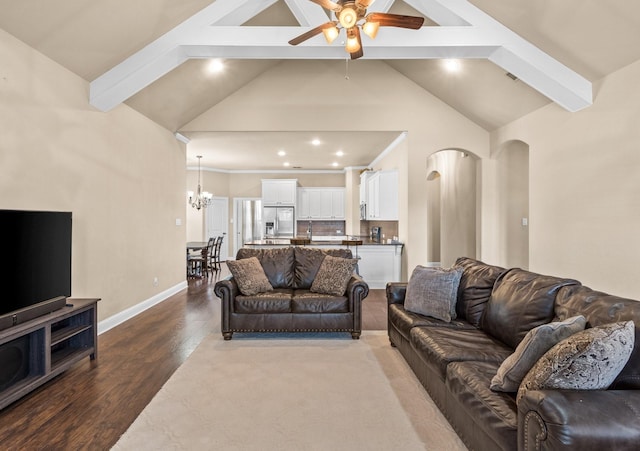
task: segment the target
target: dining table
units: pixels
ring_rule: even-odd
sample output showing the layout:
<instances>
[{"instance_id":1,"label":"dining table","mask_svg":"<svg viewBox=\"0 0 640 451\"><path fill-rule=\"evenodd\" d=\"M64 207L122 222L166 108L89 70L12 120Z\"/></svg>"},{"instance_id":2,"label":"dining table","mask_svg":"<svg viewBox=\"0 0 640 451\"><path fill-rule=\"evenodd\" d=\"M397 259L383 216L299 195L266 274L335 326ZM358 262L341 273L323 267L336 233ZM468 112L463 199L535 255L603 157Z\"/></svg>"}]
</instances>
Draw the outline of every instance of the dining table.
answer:
<instances>
[{"instance_id":1,"label":"dining table","mask_svg":"<svg viewBox=\"0 0 640 451\"><path fill-rule=\"evenodd\" d=\"M200 252L207 247L208 243L207 241L191 241L186 243L186 264L187 276L190 277L199 276L191 272L191 268L189 264L189 257L192 252Z\"/></svg>"}]
</instances>

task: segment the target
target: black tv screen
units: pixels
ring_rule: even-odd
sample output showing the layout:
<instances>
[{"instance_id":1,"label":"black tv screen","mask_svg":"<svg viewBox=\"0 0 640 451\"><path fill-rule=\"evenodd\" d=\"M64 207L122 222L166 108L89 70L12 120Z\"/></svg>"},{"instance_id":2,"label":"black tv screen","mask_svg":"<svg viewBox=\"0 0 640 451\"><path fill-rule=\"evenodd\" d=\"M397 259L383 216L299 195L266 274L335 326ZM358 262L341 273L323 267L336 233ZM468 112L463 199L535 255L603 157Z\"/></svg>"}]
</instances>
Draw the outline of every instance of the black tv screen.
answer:
<instances>
[{"instance_id":1,"label":"black tv screen","mask_svg":"<svg viewBox=\"0 0 640 451\"><path fill-rule=\"evenodd\" d=\"M71 262L72 212L0 210L0 288L0 316L19 310L62 296L67 297L71 296Z\"/></svg>"}]
</instances>

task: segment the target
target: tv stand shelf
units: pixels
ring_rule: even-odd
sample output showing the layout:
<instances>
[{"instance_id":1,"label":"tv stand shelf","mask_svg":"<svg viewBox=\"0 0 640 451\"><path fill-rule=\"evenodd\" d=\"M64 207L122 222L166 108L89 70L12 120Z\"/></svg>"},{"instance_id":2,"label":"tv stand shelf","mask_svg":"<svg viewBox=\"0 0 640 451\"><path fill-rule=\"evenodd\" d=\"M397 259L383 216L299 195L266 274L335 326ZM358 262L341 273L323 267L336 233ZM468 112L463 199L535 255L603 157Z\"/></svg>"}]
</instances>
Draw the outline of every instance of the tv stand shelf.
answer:
<instances>
[{"instance_id":1,"label":"tv stand shelf","mask_svg":"<svg viewBox=\"0 0 640 451\"><path fill-rule=\"evenodd\" d=\"M100 299L80 299L68 298L67 306L24 323L0 331L0 410L53 378L88 356L93 360L97 359L97 303Z\"/></svg>"}]
</instances>

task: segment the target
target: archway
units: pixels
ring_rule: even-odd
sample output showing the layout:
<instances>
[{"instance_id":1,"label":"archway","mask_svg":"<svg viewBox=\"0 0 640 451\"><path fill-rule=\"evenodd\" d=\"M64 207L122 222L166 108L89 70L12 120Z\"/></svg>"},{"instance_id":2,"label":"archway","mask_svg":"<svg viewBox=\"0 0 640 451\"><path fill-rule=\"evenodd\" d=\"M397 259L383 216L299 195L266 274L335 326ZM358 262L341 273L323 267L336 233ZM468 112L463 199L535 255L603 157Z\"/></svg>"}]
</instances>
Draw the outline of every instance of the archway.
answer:
<instances>
[{"instance_id":1,"label":"archway","mask_svg":"<svg viewBox=\"0 0 640 451\"><path fill-rule=\"evenodd\" d=\"M429 218L427 225L427 233L434 248L428 250L429 259L439 257L441 266L451 266L459 256L476 257L476 211L477 187L476 182L477 158L469 152L458 150L442 150L431 155L427 162L427 173L430 178L427 196ZM439 230L435 223L439 215ZM439 249L436 248L439 242Z\"/></svg>"},{"instance_id":2,"label":"archway","mask_svg":"<svg viewBox=\"0 0 640 451\"><path fill-rule=\"evenodd\" d=\"M511 141L505 145L497 157L499 186L498 193L499 220L501 231L501 241L503 265L507 267L519 267L528 270L529 262L529 149L527 144L521 141Z\"/></svg>"}]
</instances>

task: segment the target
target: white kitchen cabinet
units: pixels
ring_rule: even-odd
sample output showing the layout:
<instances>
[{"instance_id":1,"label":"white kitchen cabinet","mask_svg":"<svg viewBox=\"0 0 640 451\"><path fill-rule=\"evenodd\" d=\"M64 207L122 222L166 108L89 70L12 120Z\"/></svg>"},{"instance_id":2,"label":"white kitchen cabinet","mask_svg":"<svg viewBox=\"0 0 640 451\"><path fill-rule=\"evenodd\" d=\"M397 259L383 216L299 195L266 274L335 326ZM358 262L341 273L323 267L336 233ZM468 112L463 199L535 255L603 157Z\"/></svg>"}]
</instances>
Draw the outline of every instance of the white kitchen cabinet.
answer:
<instances>
[{"instance_id":1,"label":"white kitchen cabinet","mask_svg":"<svg viewBox=\"0 0 640 451\"><path fill-rule=\"evenodd\" d=\"M345 188L332 188L314 187L312 188L302 188L298 189L298 219L321 220L345 220Z\"/></svg>"},{"instance_id":2,"label":"white kitchen cabinet","mask_svg":"<svg viewBox=\"0 0 640 451\"><path fill-rule=\"evenodd\" d=\"M367 219L372 220L398 220L398 172L394 170L392 171L377 171L367 179Z\"/></svg>"},{"instance_id":3,"label":"white kitchen cabinet","mask_svg":"<svg viewBox=\"0 0 640 451\"><path fill-rule=\"evenodd\" d=\"M297 183L297 179L262 179L262 201L264 206L296 206Z\"/></svg>"}]
</instances>

